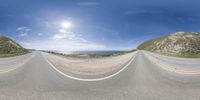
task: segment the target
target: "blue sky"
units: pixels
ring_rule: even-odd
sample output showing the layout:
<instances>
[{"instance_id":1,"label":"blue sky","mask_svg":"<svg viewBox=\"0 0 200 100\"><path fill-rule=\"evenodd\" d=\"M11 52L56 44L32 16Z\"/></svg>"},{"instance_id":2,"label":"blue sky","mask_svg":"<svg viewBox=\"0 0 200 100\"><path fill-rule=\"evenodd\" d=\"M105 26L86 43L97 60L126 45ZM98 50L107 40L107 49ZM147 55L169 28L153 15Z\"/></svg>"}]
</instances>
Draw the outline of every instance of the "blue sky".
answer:
<instances>
[{"instance_id":1,"label":"blue sky","mask_svg":"<svg viewBox=\"0 0 200 100\"><path fill-rule=\"evenodd\" d=\"M199 11L200 7L200 2L197 0L0 0L0 34L7 36L18 42L23 46L27 48L50 50L70 51L73 50L129 50L137 47L141 43L146 40L168 34L169 33L180 31L193 32L200 32L200 15Z\"/></svg>"}]
</instances>

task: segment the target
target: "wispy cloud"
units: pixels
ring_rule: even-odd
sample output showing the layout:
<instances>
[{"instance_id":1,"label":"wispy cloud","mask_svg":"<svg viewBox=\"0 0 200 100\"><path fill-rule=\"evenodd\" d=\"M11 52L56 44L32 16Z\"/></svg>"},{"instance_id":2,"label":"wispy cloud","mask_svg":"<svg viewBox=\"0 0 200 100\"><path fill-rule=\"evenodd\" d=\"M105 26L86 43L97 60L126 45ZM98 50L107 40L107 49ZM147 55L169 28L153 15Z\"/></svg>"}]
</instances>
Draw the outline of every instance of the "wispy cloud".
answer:
<instances>
[{"instance_id":1,"label":"wispy cloud","mask_svg":"<svg viewBox=\"0 0 200 100\"><path fill-rule=\"evenodd\" d=\"M78 33L74 32L72 28L65 28L60 26L60 23L63 23L61 22L59 22L55 24L59 27L54 27L50 28L54 31L50 31L52 32L48 34L40 33L35 34L39 36L46 37L44 38L33 38L29 40L21 40L20 44L24 47L27 48L31 49L44 50L54 50L62 52L69 51L86 50L106 50L108 49L106 45L99 43L94 42L84 38L81 34L82 33ZM18 31L25 31L27 33L32 29L27 29L27 27L21 27L16 30ZM52 34L53 33L55 34Z\"/></svg>"},{"instance_id":2,"label":"wispy cloud","mask_svg":"<svg viewBox=\"0 0 200 100\"><path fill-rule=\"evenodd\" d=\"M31 49L46 50L54 50L62 52L70 51L85 50L107 50L108 48L104 45L99 43L95 43L91 41L87 40L84 38L79 34L72 31L65 29L61 28L57 30L57 33L52 35L53 36L48 37L45 39L40 39L28 41L21 41L20 43L23 47Z\"/></svg>"},{"instance_id":3,"label":"wispy cloud","mask_svg":"<svg viewBox=\"0 0 200 100\"><path fill-rule=\"evenodd\" d=\"M20 33L19 36L22 37L27 36L29 34L27 33Z\"/></svg>"},{"instance_id":4,"label":"wispy cloud","mask_svg":"<svg viewBox=\"0 0 200 100\"><path fill-rule=\"evenodd\" d=\"M16 30L17 34L21 37L27 36L29 31L31 31L31 29L27 27L18 27Z\"/></svg>"},{"instance_id":5,"label":"wispy cloud","mask_svg":"<svg viewBox=\"0 0 200 100\"><path fill-rule=\"evenodd\" d=\"M76 41L60 40L60 41L44 40L37 40L33 41L29 42L30 41L24 42L20 42L20 44L26 48L32 49L43 50L54 50L64 52L69 51L84 50L107 50L107 47L104 45L100 44L87 41L88 42Z\"/></svg>"},{"instance_id":6,"label":"wispy cloud","mask_svg":"<svg viewBox=\"0 0 200 100\"><path fill-rule=\"evenodd\" d=\"M63 33L58 33L54 34L53 39L56 40L61 40L66 39L75 38L75 34L72 32L67 32Z\"/></svg>"},{"instance_id":7,"label":"wispy cloud","mask_svg":"<svg viewBox=\"0 0 200 100\"><path fill-rule=\"evenodd\" d=\"M125 15L136 15L140 14L149 13L147 11L143 10L138 11L134 11L128 10L129 11L125 11L124 14Z\"/></svg>"},{"instance_id":8,"label":"wispy cloud","mask_svg":"<svg viewBox=\"0 0 200 100\"><path fill-rule=\"evenodd\" d=\"M73 41L77 41L86 42L86 40L79 35L78 35L75 33L71 31L70 31L62 28L58 30L58 33L54 34L52 38L53 39L58 41L63 40Z\"/></svg>"},{"instance_id":9,"label":"wispy cloud","mask_svg":"<svg viewBox=\"0 0 200 100\"><path fill-rule=\"evenodd\" d=\"M97 2L78 2L77 5L82 6L95 6L100 4Z\"/></svg>"},{"instance_id":10,"label":"wispy cloud","mask_svg":"<svg viewBox=\"0 0 200 100\"><path fill-rule=\"evenodd\" d=\"M138 10L136 11L128 10L124 12L124 15L134 15L145 14L149 15L147 14L160 14L164 12L161 10Z\"/></svg>"},{"instance_id":11,"label":"wispy cloud","mask_svg":"<svg viewBox=\"0 0 200 100\"><path fill-rule=\"evenodd\" d=\"M27 47L27 46L31 46L33 44L30 42L26 42L20 41L19 43L24 46Z\"/></svg>"},{"instance_id":12,"label":"wispy cloud","mask_svg":"<svg viewBox=\"0 0 200 100\"><path fill-rule=\"evenodd\" d=\"M43 36L45 34L41 33L36 34L39 36Z\"/></svg>"},{"instance_id":13,"label":"wispy cloud","mask_svg":"<svg viewBox=\"0 0 200 100\"><path fill-rule=\"evenodd\" d=\"M23 30L28 31L32 30L30 28L26 27L19 27L18 26L17 31L22 31Z\"/></svg>"}]
</instances>

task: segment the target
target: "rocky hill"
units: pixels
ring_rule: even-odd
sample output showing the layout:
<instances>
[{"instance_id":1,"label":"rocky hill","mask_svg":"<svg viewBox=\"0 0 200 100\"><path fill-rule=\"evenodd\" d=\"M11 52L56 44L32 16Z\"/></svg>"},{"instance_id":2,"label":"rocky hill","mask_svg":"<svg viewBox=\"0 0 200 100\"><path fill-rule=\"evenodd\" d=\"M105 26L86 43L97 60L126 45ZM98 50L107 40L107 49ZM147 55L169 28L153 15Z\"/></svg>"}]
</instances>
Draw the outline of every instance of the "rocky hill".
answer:
<instances>
[{"instance_id":1,"label":"rocky hill","mask_svg":"<svg viewBox=\"0 0 200 100\"><path fill-rule=\"evenodd\" d=\"M196 32L177 32L169 35L153 39L145 42L138 46L138 49L146 50L150 51L164 54L168 55L183 56L189 57L198 56L200 55L200 33Z\"/></svg>"},{"instance_id":2,"label":"rocky hill","mask_svg":"<svg viewBox=\"0 0 200 100\"><path fill-rule=\"evenodd\" d=\"M0 35L0 57L11 56L13 56L23 54L28 52L28 50L27 50L21 46L17 43L10 39L2 35Z\"/></svg>"}]
</instances>

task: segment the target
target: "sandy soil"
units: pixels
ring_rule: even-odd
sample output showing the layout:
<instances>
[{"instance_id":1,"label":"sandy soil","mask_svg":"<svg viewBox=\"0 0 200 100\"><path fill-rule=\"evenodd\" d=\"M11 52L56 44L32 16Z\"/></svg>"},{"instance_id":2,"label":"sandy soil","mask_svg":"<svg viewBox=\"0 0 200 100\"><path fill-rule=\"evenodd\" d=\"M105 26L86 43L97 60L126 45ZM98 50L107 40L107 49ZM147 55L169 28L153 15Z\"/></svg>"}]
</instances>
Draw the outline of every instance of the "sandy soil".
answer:
<instances>
[{"instance_id":1,"label":"sandy soil","mask_svg":"<svg viewBox=\"0 0 200 100\"><path fill-rule=\"evenodd\" d=\"M71 72L76 74L91 75L95 75L107 73L109 72L123 68L123 67L127 62L131 60L131 59L135 54L137 52L134 52L126 54L123 55L110 57L94 58L84 58L70 57L66 57L57 55L49 54L45 53L45 55L49 61L53 63L57 68L63 71L66 71Z\"/></svg>"}]
</instances>

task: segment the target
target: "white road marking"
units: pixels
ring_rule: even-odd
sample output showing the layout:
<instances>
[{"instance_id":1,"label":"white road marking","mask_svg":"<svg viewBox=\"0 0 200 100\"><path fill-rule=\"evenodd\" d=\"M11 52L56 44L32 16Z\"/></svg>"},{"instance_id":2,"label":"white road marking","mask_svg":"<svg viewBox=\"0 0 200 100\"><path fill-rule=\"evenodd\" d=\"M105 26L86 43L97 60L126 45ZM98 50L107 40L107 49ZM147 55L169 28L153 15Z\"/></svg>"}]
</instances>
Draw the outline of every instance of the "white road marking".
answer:
<instances>
[{"instance_id":1,"label":"white road marking","mask_svg":"<svg viewBox=\"0 0 200 100\"><path fill-rule=\"evenodd\" d=\"M175 67L171 65L172 66L165 65L167 64L164 64L160 61L158 59L154 58L150 55L146 53L146 56L148 56L149 60L155 64L159 65L157 66L167 71L173 72L179 74L191 74L189 75L193 74L197 74L195 75L200 74L200 70L184 70L178 69ZM142 52L144 53L143 50Z\"/></svg>"},{"instance_id":2,"label":"white road marking","mask_svg":"<svg viewBox=\"0 0 200 100\"><path fill-rule=\"evenodd\" d=\"M0 69L0 74L4 73L9 72L18 68L24 65L34 57L36 55L32 55L29 57L25 60L24 60L21 62L15 65L10 66L7 68ZM5 67L5 66L4 65L4 67Z\"/></svg>"},{"instance_id":3,"label":"white road marking","mask_svg":"<svg viewBox=\"0 0 200 100\"><path fill-rule=\"evenodd\" d=\"M137 55L137 50L136 52L128 63L121 69L117 72L111 75L105 77L99 78L94 78L90 79L80 78L69 75L66 74L56 68L47 58L43 56L50 66L59 73L64 76L74 80L83 81L99 81L108 79L113 77L117 75L127 68L132 62Z\"/></svg>"}]
</instances>

